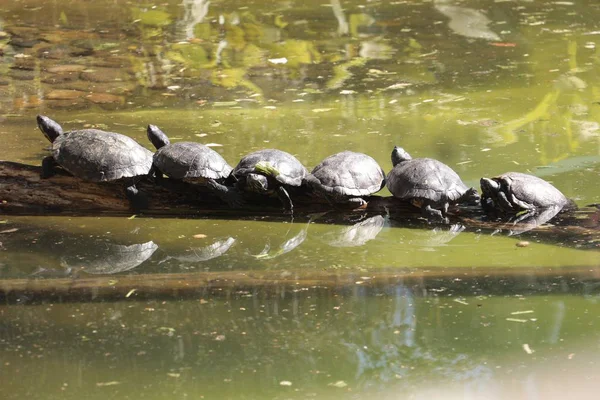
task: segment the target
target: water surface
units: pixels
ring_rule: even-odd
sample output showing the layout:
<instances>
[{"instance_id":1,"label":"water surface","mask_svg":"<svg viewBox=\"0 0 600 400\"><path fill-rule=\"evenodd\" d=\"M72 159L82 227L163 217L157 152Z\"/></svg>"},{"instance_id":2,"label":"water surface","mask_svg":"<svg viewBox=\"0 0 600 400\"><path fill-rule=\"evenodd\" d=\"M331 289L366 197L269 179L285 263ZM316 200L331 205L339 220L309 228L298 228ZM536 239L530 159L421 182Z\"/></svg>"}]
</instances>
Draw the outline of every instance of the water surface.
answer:
<instances>
[{"instance_id":1,"label":"water surface","mask_svg":"<svg viewBox=\"0 0 600 400\"><path fill-rule=\"evenodd\" d=\"M335 225L323 223L327 218L170 219L60 216L20 217L0 215L0 276L4 282L72 282L165 274L260 272L275 274L337 274L344 283L296 286L270 282L264 287L221 286L162 297L141 290L119 298L41 296L25 291L8 294L0 311L1 392L5 398L369 398L535 398L590 397L597 388L597 251L587 243L538 235L515 235L418 224L403 226L384 216L366 216ZM0 159L39 165L49 145L35 125L35 114L47 114L69 129L91 126L128 134L150 149L144 126L158 124L174 141L189 140L210 144L232 164L251 151L270 146L291 152L310 169L335 151L352 150L370 154L388 171L392 146L403 145L413 156L437 158L453 167L469 185L477 185L479 178L509 171L529 172L549 180L580 206L598 202L600 96L598 72L599 5L595 1L551 2L499 1L235 1L169 0L158 3L114 1L51 2L27 0L0 3ZM422 280L369 284L378 274L413 271ZM463 282L459 270L479 276ZM515 246L526 238L529 247Z\"/></svg>"}]
</instances>

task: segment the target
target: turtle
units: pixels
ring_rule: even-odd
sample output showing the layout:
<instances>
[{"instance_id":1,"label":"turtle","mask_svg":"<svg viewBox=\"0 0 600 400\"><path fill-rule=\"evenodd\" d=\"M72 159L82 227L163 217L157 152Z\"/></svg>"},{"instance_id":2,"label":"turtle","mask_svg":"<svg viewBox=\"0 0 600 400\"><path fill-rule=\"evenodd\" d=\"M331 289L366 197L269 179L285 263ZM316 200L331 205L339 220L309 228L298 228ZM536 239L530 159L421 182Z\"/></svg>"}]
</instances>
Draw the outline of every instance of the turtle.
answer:
<instances>
[{"instance_id":1,"label":"turtle","mask_svg":"<svg viewBox=\"0 0 600 400\"><path fill-rule=\"evenodd\" d=\"M52 144L52 155L44 158L42 162L41 178L50 178L55 172L54 168L58 165L77 178L93 182L105 182L121 180L125 183L126 194L135 208L143 207L144 198L135 187L135 183L148 174L152 166L152 152L142 146L130 137L117 133L94 129L86 129L64 132L61 126L55 121L46 116L38 115L36 119L39 128L45 136Z\"/></svg>"},{"instance_id":2,"label":"turtle","mask_svg":"<svg viewBox=\"0 0 600 400\"><path fill-rule=\"evenodd\" d=\"M154 154L151 175L161 179L163 174L170 178L184 181L190 183L205 186L213 193L234 208L240 207L242 203L241 197L233 186L225 184L233 169L221 155L209 147L200 143L192 142L183 142L171 143L166 134L158 127L154 125L147 125L147 136L157 150Z\"/></svg>"},{"instance_id":3,"label":"turtle","mask_svg":"<svg viewBox=\"0 0 600 400\"><path fill-rule=\"evenodd\" d=\"M386 180L384 171L373 158L363 153L348 151L343 151L330 156L317 165L305 179L305 183L332 203L349 204L358 207L367 204L362 196L369 196L381 190L385 185Z\"/></svg>"},{"instance_id":4,"label":"turtle","mask_svg":"<svg viewBox=\"0 0 600 400\"><path fill-rule=\"evenodd\" d=\"M392 152L391 157L393 168L387 176L387 187L394 197L411 202L415 206L421 208L423 215L428 219L449 223L446 215L450 205L462 203L478 204L481 199L476 189L467 187L456 172L447 165L437 160L429 158L413 158L403 148L395 146Z\"/></svg>"},{"instance_id":5,"label":"turtle","mask_svg":"<svg viewBox=\"0 0 600 400\"><path fill-rule=\"evenodd\" d=\"M481 178L480 183L483 196L482 201L483 208L493 209L504 214L512 214L519 215L521 220L525 217L539 213L543 210L552 208L560 210L573 204L566 196L550 183L542 179L532 175L516 172L508 172L492 178Z\"/></svg>"},{"instance_id":6,"label":"turtle","mask_svg":"<svg viewBox=\"0 0 600 400\"><path fill-rule=\"evenodd\" d=\"M309 172L307 170L297 158L287 152L276 149L263 149L251 153L243 157L233 170L232 174L237 181L236 185L241 190L269 195L275 193L279 198L285 209L291 213L293 210L293 203L290 196L290 192L297 188L301 187L303 180Z\"/></svg>"}]
</instances>

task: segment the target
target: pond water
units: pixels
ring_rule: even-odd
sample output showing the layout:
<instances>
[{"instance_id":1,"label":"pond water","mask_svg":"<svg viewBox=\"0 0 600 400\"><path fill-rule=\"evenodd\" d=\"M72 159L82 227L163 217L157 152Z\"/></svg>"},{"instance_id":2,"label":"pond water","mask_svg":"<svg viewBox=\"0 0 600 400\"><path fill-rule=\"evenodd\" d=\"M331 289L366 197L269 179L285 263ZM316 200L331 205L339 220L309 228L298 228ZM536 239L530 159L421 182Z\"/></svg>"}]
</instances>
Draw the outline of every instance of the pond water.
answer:
<instances>
[{"instance_id":1,"label":"pond water","mask_svg":"<svg viewBox=\"0 0 600 400\"><path fill-rule=\"evenodd\" d=\"M382 215L366 215L337 224L325 223L327 216L226 219L210 217L193 219L0 215L0 284L6 304L0 307L0 390L4 398L107 398L368 398L596 398L599 350L598 295L600 251L567 235L511 235L453 226L404 225ZM373 1L241 1L167 0L160 2L23 0L0 2L0 159L39 165L49 146L35 125L35 114L47 114L70 130L88 126L125 133L151 149L144 130L148 123L158 125L173 139L209 143L232 164L251 151L271 147L291 152L310 169L327 156L346 149L368 153L388 172L392 147L400 144L414 156L437 158L454 168L468 185L478 186L479 178L509 171L527 172L547 179L580 206L600 202L600 68L600 3L590 0L540 2L495 0ZM201 289L169 291L173 276L208 279ZM148 284L153 275L166 280L162 290ZM17 290L24 285L39 285L44 291ZM253 282L231 279L235 276L257 277ZM66 286L79 295L64 295ZM526 238L528 247L515 246Z\"/></svg>"}]
</instances>

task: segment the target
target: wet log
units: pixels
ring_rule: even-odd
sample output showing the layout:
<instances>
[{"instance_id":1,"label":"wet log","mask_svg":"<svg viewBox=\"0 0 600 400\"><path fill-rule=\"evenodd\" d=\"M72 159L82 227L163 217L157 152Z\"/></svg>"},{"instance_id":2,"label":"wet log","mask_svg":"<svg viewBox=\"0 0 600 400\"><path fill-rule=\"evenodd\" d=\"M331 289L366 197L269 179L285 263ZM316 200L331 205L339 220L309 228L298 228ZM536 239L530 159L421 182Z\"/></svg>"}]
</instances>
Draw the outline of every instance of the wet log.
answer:
<instances>
[{"instance_id":1,"label":"wet log","mask_svg":"<svg viewBox=\"0 0 600 400\"><path fill-rule=\"evenodd\" d=\"M40 179L41 167L0 160L0 213L16 215L91 215L118 216L133 214L122 184L113 182L105 183L85 182L66 173L60 173L48 179ZM207 217L235 219L265 217L275 220L289 220L289 215L284 212L277 198L253 197L249 195L246 199L247 205L240 209L232 209L201 187L167 179L157 182L147 179L139 182L137 186L148 197L148 206L141 214L154 217ZM464 225L465 231L491 233L500 231L525 238L585 249L598 249L600 245L600 210L596 207L587 207L574 212L560 214L551 219L551 224L537 223L528 225L508 223L487 217L479 207L461 207L452 209L450 215L450 223ZM327 202L318 200L305 194L298 194L294 199L294 218L307 219L318 213L327 213L318 219L318 223L351 224L366 214L373 215L377 214L389 216L390 223L394 226L421 228L430 228L430 224L422 218L418 209L409 204L390 197L371 196L366 207L358 210L335 208Z\"/></svg>"},{"instance_id":2,"label":"wet log","mask_svg":"<svg viewBox=\"0 0 600 400\"><path fill-rule=\"evenodd\" d=\"M7 279L0 280L0 301L7 304L55 301L91 301L124 300L201 298L205 296L227 297L255 293L280 296L286 292L300 293L315 290L343 291L348 294L348 288L360 286L364 290L375 290L400 285L410 288L415 295L437 295L442 287L445 295L473 294L473 289L479 295L502 294L534 294L540 292L546 295L554 292L561 294L565 292L565 286L576 285L579 292L597 292L599 288L600 269L583 266L563 268L516 267L502 268L479 267L475 268L433 268L403 269L393 268L367 272L363 270L342 272L321 270L283 271L227 271L211 272L138 274L95 276L86 275L63 278L49 278Z\"/></svg>"},{"instance_id":3,"label":"wet log","mask_svg":"<svg viewBox=\"0 0 600 400\"><path fill-rule=\"evenodd\" d=\"M41 167L6 161L0 161L0 212L17 215L41 215L69 213L83 215L130 215L133 211L125 194L123 185L117 182L96 183L87 182L60 171L53 177L46 179L40 178ZM246 194L246 205L240 209L231 209L219 199L200 186L167 179L156 181L145 179L137 184L138 189L148 198L148 206L143 211L143 215L156 216L215 215L221 214L233 217L271 214L275 216L284 214L280 202L276 197L270 198ZM372 196L367 207L358 212L382 212L391 207L415 215L419 215L414 207L389 197ZM332 210L332 206L324 200L319 200L304 194L298 194L294 199L294 212L300 214L318 213ZM346 209L342 212L352 212Z\"/></svg>"}]
</instances>

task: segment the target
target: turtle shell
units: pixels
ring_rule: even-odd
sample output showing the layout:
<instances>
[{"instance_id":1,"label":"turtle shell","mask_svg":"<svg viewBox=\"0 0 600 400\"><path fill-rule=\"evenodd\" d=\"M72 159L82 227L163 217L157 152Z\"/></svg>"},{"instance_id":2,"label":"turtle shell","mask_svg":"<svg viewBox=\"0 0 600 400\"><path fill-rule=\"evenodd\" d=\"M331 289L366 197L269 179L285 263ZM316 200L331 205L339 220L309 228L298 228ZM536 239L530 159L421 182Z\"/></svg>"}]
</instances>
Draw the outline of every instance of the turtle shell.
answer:
<instances>
[{"instance_id":1,"label":"turtle shell","mask_svg":"<svg viewBox=\"0 0 600 400\"><path fill-rule=\"evenodd\" d=\"M559 206L563 207L570 204L570 200L561 192L551 184L543 179L527 174L515 172L508 172L492 179L500 184L500 189L508 195L507 197L510 201L512 194L516 200L521 202L531 207L542 208ZM519 204L515 204L515 208L522 208ZM484 191L484 195L491 195Z\"/></svg>"},{"instance_id":2,"label":"turtle shell","mask_svg":"<svg viewBox=\"0 0 600 400\"><path fill-rule=\"evenodd\" d=\"M434 202L455 202L469 189L462 181L456 172L445 164L435 159L423 158L418 158L401 162L394 167L387 176L387 187L394 197L406 200L414 199L418 198L430 200Z\"/></svg>"},{"instance_id":3,"label":"turtle shell","mask_svg":"<svg viewBox=\"0 0 600 400\"><path fill-rule=\"evenodd\" d=\"M292 155L283 151L275 149L264 149L249 154L243 157L233 171L233 175L238 179L246 176L252 173L256 173L255 167L257 163L268 163L280 173L272 177L281 184L298 187L301 186L303 179L308 173L305 167Z\"/></svg>"},{"instance_id":4,"label":"turtle shell","mask_svg":"<svg viewBox=\"0 0 600 400\"><path fill-rule=\"evenodd\" d=\"M162 146L154 155L154 165L163 173L171 178L178 179L194 178L217 179L222 179L226 178L230 175L232 168L221 155L209 147L199 143L191 142L179 142Z\"/></svg>"},{"instance_id":5,"label":"turtle shell","mask_svg":"<svg viewBox=\"0 0 600 400\"><path fill-rule=\"evenodd\" d=\"M367 196L378 192L385 184L385 173L375 160L366 154L349 151L345 151L330 156L323 160L320 164L315 167L311 173L320 183L319 188L326 193L335 197L352 197Z\"/></svg>"},{"instance_id":6,"label":"turtle shell","mask_svg":"<svg viewBox=\"0 0 600 400\"><path fill-rule=\"evenodd\" d=\"M152 152L143 147L130 137L117 133L93 129L86 129L66 132L55 139L52 146L52 156L58 164L76 177L95 182L110 181L143 175L147 175L152 165Z\"/></svg>"}]
</instances>

